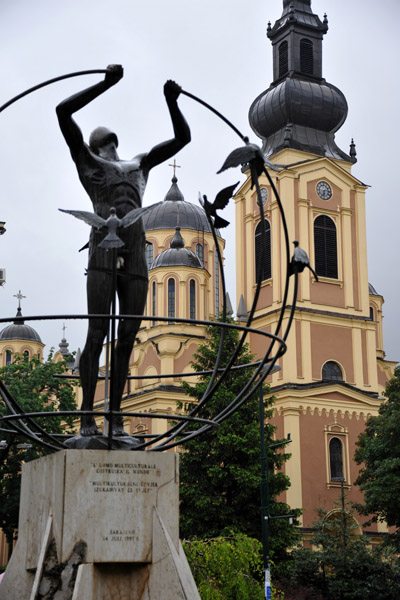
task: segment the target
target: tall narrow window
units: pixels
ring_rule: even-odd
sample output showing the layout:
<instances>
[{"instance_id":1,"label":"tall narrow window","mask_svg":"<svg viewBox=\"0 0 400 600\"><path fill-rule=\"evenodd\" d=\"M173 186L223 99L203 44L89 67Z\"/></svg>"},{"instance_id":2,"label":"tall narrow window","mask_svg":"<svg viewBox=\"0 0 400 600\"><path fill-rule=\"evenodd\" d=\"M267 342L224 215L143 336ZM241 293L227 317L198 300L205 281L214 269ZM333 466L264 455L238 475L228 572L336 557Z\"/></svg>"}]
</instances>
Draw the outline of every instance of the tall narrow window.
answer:
<instances>
[{"instance_id":1,"label":"tall narrow window","mask_svg":"<svg viewBox=\"0 0 400 600\"><path fill-rule=\"evenodd\" d=\"M152 316L156 316L157 312L157 297L156 299L157 286L155 281L153 281L152 286ZM152 324L153 328L156 324L156 321L152 321Z\"/></svg>"},{"instance_id":2,"label":"tall narrow window","mask_svg":"<svg viewBox=\"0 0 400 600\"><path fill-rule=\"evenodd\" d=\"M153 262L154 256L154 250L153 245L151 242L147 242L145 250L145 254L147 266L148 269L150 269Z\"/></svg>"},{"instance_id":3,"label":"tall narrow window","mask_svg":"<svg viewBox=\"0 0 400 600\"><path fill-rule=\"evenodd\" d=\"M255 276L257 281L262 254L264 240L265 240L264 259L261 269L261 280L265 280L271 278L271 238L270 223L265 220L265 239L263 235L262 221L257 226L255 232L255 265L256 271Z\"/></svg>"},{"instance_id":4,"label":"tall narrow window","mask_svg":"<svg viewBox=\"0 0 400 600\"><path fill-rule=\"evenodd\" d=\"M313 75L314 71L313 58L313 43L309 40L305 38L300 40L300 69L303 74Z\"/></svg>"},{"instance_id":5,"label":"tall narrow window","mask_svg":"<svg viewBox=\"0 0 400 600\"><path fill-rule=\"evenodd\" d=\"M337 279L338 275L337 250L337 242L336 227L334 221L329 217L325 215L319 215L314 222L314 239L315 261L315 268L317 275Z\"/></svg>"},{"instance_id":6,"label":"tall narrow window","mask_svg":"<svg viewBox=\"0 0 400 600\"><path fill-rule=\"evenodd\" d=\"M330 441L329 446L330 468L331 476L331 480L336 481L343 479L343 448L341 440L337 437L333 437Z\"/></svg>"},{"instance_id":7,"label":"tall narrow window","mask_svg":"<svg viewBox=\"0 0 400 600\"><path fill-rule=\"evenodd\" d=\"M168 281L168 317L175 317L175 281L172 277Z\"/></svg>"},{"instance_id":8,"label":"tall narrow window","mask_svg":"<svg viewBox=\"0 0 400 600\"><path fill-rule=\"evenodd\" d=\"M190 319L195 319L196 317L196 291L195 280L191 279L189 285L189 295L190 315Z\"/></svg>"},{"instance_id":9,"label":"tall narrow window","mask_svg":"<svg viewBox=\"0 0 400 600\"><path fill-rule=\"evenodd\" d=\"M12 351L8 349L6 351L6 365L10 365L12 361Z\"/></svg>"},{"instance_id":10,"label":"tall narrow window","mask_svg":"<svg viewBox=\"0 0 400 600\"><path fill-rule=\"evenodd\" d=\"M202 244L198 243L197 245L196 243L196 253L199 258L200 259L202 264L204 264L204 255L203 248Z\"/></svg>"},{"instance_id":11,"label":"tall narrow window","mask_svg":"<svg viewBox=\"0 0 400 600\"><path fill-rule=\"evenodd\" d=\"M279 49L279 77L281 77L285 75L288 71L288 42L284 41L280 44Z\"/></svg>"},{"instance_id":12,"label":"tall narrow window","mask_svg":"<svg viewBox=\"0 0 400 600\"><path fill-rule=\"evenodd\" d=\"M219 300L219 269L218 254L216 250L215 249L214 256L214 270L215 292L215 315L218 316L219 312L220 303Z\"/></svg>"},{"instance_id":13,"label":"tall narrow window","mask_svg":"<svg viewBox=\"0 0 400 600\"><path fill-rule=\"evenodd\" d=\"M339 365L334 361L328 361L323 365L322 372L322 379L324 380L339 381L343 381L343 376L342 371Z\"/></svg>"}]
</instances>

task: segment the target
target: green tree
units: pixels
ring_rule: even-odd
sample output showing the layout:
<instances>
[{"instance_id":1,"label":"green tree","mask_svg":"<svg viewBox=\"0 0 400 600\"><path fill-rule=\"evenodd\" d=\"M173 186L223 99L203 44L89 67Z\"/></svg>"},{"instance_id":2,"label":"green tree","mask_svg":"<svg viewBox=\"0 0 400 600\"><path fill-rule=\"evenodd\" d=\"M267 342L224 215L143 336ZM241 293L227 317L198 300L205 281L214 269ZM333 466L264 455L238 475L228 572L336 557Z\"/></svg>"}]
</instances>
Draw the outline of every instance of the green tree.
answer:
<instances>
[{"instance_id":1,"label":"green tree","mask_svg":"<svg viewBox=\"0 0 400 600\"><path fill-rule=\"evenodd\" d=\"M362 466L356 481L364 495L364 504L356 507L360 513L366 515L373 515L372 521L386 521L389 526L393 526L397 529L391 539L400 549L400 406L400 366L397 366L393 378L387 383L384 395L388 399L380 405L378 416L369 418L364 431L359 435L355 457L355 461Z\"/></svg>"},{"instance_id":2,"label":"green tree","mask_svg":"<svg viewBox=\"0 0 400 600\"><path fill-rule=\"evenodd\" d=\"M379 598L379 600L397 600L400 596L400 570L399 565L383 556L378 549L371 549L367 536L359 535L359 527L353 516L349 502L333 511L318 510L318 519L314 525L315 531L311 547L296 548L292 553L290 567L287 571L287 580L280 583L285 593L285 600L365 600Z\"/></svg>"},{"instance_id":3,"label":"green tree","mask_svg":"<svg viewBox=\"0 0 400 600\"><path fill-rule=\"evenodd\" d=\"M213 538L235 530L256 539L261 539L260 492L260 446L259 397L256 393L231 416L213 431L193 439L186 444L180 458L180 520L181 538ZM251 369L231 369L217 391L197 415L210 419L231 403L251 377ZM274 515L293 513L287 505L277 501L276 497L290 486L288 478L279 469L290 455L269 449L269 475L270 513ZM270 555L276 562L284 557L286 549L292 545L297 534L286 519L273 519L270 528ZM209 339L199 347L192 363L193 369L198 372L211 369L215 366L221 333L221 328L214 326L208 329ZM226 365L232 355L239 338L238 331L231 329L225 331L220 366ZM207 387L209 376L199 374L199 381L194 385L183 383L185 393L196 400L200 399ZM245 344L234 365L252 363L253 357ZM272 438L276 427L267 422L265 426L266 445ZM267 420L272 415L271 398L264 400L264 416ZM183 408L187 409L193 407L193 402L189 400Z\"/></svg>"},{"instance_id":4,"label":"green tree","mask_svg":"<svg viewBox=\"0 0 400 600\"><path fill-rule=\"evenodd\" d=\"M56 376L65 372L67 367L65 362L53 362L53 351L51 350L46 361L42 362L36 357L28 358L21 355L16 355L13 362L9 365L0 368L0 378L11 394L18 402L22 409L27 412L32 412L62 410L74 410L76 407L74 389L70 381ZM1 440L5 442L5 447L0 450L0 526L3 530L11 549L13 541L17 536L21 475L22 464L49 453L49 450L32 443L31 441L16 434L3 432L8 427L3 425ZM61 433L68 429L72 430L72 417L63 418L55 416L36 420L43 428L52 433ZM5 405L0 405L0 414L7 414ZM22 443L31 447L21 447Z\"/></svg>"},{"instance_id":5,"label":"green tree","mask_svg":"<svg viewBox=\"0 0 400 600\"><path fill-rule=\"evenodd\" d=\"M262 582L263 565L261 544L258 540L250 538L242 534L233 534L226 537L219 537L207 540L196 540L184 542L183 546L200 595L203 600L264 600L264 588ZM280 595L275 595L273 589L271 598L280 598Z\"/></svg>"}]
</instances>

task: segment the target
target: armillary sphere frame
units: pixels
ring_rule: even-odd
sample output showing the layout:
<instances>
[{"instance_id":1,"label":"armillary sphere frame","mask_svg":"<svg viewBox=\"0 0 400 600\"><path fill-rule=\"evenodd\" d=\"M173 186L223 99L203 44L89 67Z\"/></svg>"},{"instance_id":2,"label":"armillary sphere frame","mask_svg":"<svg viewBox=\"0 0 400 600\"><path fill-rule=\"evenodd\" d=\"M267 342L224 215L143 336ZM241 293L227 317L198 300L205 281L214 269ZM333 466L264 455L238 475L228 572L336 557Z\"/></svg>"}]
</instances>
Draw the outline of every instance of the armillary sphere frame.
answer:
<instances>
[{"instance_id":1,"label":"armillary sphere frame","mask_svg":"<svg viewBox=\"0 0 400 600\"><path fill-rule=\"evenodd\" d=\"M87 320L93 318L109 319L111 332L107 346L107 352L111 347L111 368L109 373L110 385L113 377L112 354L115 344L115 324L120 318L147 321L170 322L221 328L221 332L216 362L213 370L188 373L173 373L162 376L172 378L209 375L209 380L201 400L186 414L174 414L131 412L117 412L110 409L106 411L79 411L27 412L23 410L17 399L12 396L0 380L0 397L6 408L7 414L0 417L1 425L0 432L14 435L53 451L67 448L64 442L71 436L67 434L53 434L37 423L36 418L72 415L76 417L86 414L108 417L108 448L112 449L112 421L115 416L166 419L172 426L162 434L134 434L141 441L134 450L162 451L171 449L216 428L246 402L259 388L272 371L277 361L287 350L286 344L296 307L298 284L298 269L291 269L291 261L288 231L283 207L277 190L267 169L260 149L249 141L228 119L204 101L182 89L182 94L201 104L220 118L239 136L245 145L231 153L226 162L234 155L234 160L224 168L241 165L250 170L252 185L256 189L262 236L261 253L256 276L256 287L253 302L244 326L227 321L226 287L221 253L213 220L206 211L216 248L221 279L223 303L221 317L219 321L197 320L173 317L130 315L116 316L115 303L115 292L110 314L53 315L1 318L0 323L22 320L29 321L79 319ZM283 299L278 319L273 333L252 328L252 323L261 289L263 265L266 257L266 225L259 180L262 173L267 177L280 211L285 251L286 275ZM231 369L252 369L252 376L237 396L217 414L210 419L201 418L199 414L217 391ZM262 359L248 364L235 366L235 362L247 338L250 333L264 337L266 350ZM95 73L106 73L104 69L72 73L54 78L31 88L13 98L0 107L0 112L24 96L45 86L67 78ZM237 329L240 333L240 338L228 363L221 368L221 360L225 334L228 329ZM294 275L293 300L288 306L289 286L289 276ZM291 309L284 328L283 321L286 309ZM147 379L142 374L128 379ZM79 378L74 375L65 375L60 377ZM196 430L190 430L194 423L198 425ZM154 379L153 375L146 377Z\"/></svg>"}]
</instances>

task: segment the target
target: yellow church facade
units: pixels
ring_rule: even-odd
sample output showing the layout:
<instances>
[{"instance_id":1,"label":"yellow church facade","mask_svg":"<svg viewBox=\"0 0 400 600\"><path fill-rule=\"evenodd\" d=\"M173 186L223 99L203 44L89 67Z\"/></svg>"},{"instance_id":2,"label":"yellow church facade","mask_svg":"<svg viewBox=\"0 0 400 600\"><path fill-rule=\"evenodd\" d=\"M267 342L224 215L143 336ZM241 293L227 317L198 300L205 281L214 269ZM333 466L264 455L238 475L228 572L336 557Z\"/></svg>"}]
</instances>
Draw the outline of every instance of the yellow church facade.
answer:
<instances>
[{"instance_id":1,"label":"yellow church facade","mask_svg":"<svg viewBox=\"0 0 400 600\"><path fill-rule=\"evenodd\" d=\"M318 253L327 254L326 249L321 247L318 227L322 217L331 224L328 231L336 234L335 273L318 275L318 283L308 269L299 275L296 311L287 343L287 353L277 361L281 369L269 379L275 401L275 415L273 421L277 426L277 438L290 436L292 441L288 449L292 456L284 467L292 485L282 498L291 506L303 509L302 526L311 529L316 509L322 505L332 509L337 499L340 475L351 500L362 500L354 484L359 468L353 461L356 440L369 416L377 414L386 382L392 375L395 364L384 360L382 321L383 298L368 284L365 212L365 185L351 174L350 164L330 158L317 156L286 148L271 159L273 163L283 165L278 173L270 171L284 207L290 240L298 240L314 266L318 261ZM286 273L285 251L279 207L266 177L259 182L264 191L269 246L267 253L269 263L252 326L270 332L275 331L282 303ZM256 195L249 178L236 195L237 297L243 296L246 306L251 306L256 285L257 243L257 228L260 218ZM340 443L341 471L332 470L332 445ZM250 347L258 358L266 352L257 335L250 335ZM321 182L329 186L329 198L322 199L316 190ZM289 305L293 294L293 280L289 292ZM283 327L289 316L288 308Z\"/></svg>"}]
</instances>

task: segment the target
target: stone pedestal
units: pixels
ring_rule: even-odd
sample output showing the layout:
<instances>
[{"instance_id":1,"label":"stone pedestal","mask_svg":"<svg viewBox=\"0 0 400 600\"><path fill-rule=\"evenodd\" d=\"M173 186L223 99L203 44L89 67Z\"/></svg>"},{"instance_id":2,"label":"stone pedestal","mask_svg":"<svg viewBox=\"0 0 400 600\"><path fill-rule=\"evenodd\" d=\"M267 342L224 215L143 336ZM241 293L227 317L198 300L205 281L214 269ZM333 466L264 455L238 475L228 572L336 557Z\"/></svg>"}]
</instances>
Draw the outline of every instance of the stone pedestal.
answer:
<instances>
[{"instance_id":1,"label":"stone pedestal","mask_svg":"<svg viewBox=\"0 0 400 600\"><path fill-rule=\"evenodd\" d=\"M166 453L90 450L65 450L26 464L23 469L18 541L0 588L0 600L35 600L39 598L56 600L201 600L179 541L178 455Z\"/></svg>"}]
</instances>

